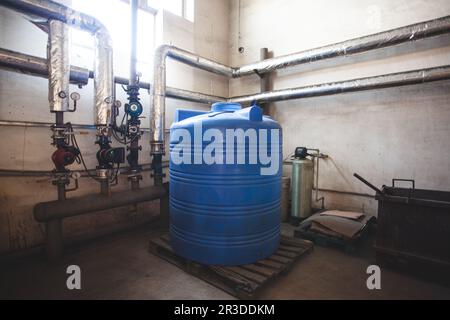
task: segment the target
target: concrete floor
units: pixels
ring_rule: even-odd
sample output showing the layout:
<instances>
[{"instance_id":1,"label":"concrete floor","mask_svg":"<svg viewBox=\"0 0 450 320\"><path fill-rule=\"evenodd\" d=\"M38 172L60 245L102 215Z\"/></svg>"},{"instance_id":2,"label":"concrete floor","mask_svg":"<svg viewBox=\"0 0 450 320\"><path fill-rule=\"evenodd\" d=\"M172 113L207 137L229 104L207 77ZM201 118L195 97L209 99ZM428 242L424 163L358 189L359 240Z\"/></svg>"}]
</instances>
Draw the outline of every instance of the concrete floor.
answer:
<instances>
[{"instance_id":1,"label":"concrete floor","mask_svg":"<svg viewBox=\"0 0 450 320\"><path fill-rule=\"evenodd\" d=\"M167 262L147 252L148 239L159 231L143 228L129 232L110 236L70 249L63 261L56 265L49 265L42 256L29 258L0 266L0 298L5 299L234 299L230 295L186 273ZM314 251L296 263L292 270L286 275L280 277L261 292L260 299L450 299L450 288L417 279L388 270L382 269L381 290L370 291L366 287L366 268L372 261L371 255L366 253L361 256L350 255L335 249L326 248L315 246ZM81 267L82 289L70 291L66 287L66 267L71 264L77 264Z\"/></svg>"}]
</instances>

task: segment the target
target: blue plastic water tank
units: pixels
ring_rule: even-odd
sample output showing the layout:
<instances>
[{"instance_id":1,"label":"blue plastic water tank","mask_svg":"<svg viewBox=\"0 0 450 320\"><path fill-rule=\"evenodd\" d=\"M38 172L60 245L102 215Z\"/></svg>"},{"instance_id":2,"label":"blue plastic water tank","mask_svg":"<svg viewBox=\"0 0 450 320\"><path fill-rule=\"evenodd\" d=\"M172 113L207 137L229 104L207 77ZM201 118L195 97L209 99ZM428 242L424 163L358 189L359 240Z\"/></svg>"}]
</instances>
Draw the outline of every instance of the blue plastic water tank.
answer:
<instances>
[{"instance_id":1,"label":"blue plastic water tank","mask_svg":"<svg viewBox=\"0 0 450 320\"><path fill-rule=\"evenodd\" d=\"M177 254L188 259L206 264L219 265L239 265L251 263L269 256L275 252L279 245L280 229L280 204L282 164L281 127L276 121L262 114L262 110L258 106L242 109L239 104L225 103L215 103L210 111L177 110L170 134L170 235L172 247ZM257 146L249 144L250 136L243 140L233 139L233 149L227 149L226 142L227 129L242 129L246 132L250 129L255 129L258 134ZM262 163L259 158L256 164L250 161L250 153L255 147L259 149L263 140L259 134L262 129L267 133L267 155L272 157L271 164ZM218 148L208 154L215 156L218 160L211 164L198 157L203 155L209 150L207 146L218 138L218 145L223 145L222 151ZM237 150L245 150L245 164L237 163ZM261 169L272 165L273 174L261 174ZM204 136L202 140L198 140L198 133L204 134L212 129L213 136ZM229 154L236 161L226 161ZM273 164L278 160L278 168ZM274 155L269 152L273 147ZM180 161L181 156L185 161Z\"/></svg>"}]
</instances>

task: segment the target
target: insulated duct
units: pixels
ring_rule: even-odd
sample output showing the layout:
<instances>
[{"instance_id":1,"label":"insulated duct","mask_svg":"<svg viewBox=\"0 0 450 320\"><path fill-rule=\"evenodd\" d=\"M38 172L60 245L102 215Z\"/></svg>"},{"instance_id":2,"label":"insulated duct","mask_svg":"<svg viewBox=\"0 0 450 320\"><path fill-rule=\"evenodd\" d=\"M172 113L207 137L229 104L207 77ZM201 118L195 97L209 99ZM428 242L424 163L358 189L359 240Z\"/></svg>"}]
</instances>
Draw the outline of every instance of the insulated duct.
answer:
<instances>
[{"instance_id":1,"label":"insulated duct","mask_svg":"<svg viewBox=\"0 0 450 320\"><path fill-rule=\"evenodd\" d=\"M261 75L268 72L301 64L308 63L340 56L346 56L426 38L443 34L450 32L450 15L437 19L423 22L375 34L358 38L293 54L277 57L254 63L237 68L232 68L198 56L173 46L165 45L160 46L156 51L154 63L154 87L152 93L152 98L150 122L151 138L151 154L158 155L164 154L164 147L166 80L166 58L168 57L197 68L228 77L241 77L255 73ZM315 87L288 89L273 93L267 92L258 98L260 102L271 101L280 98L293 97L300 98L311 94L305 92L314 91L333 92L333 90L346 90L340 92L351 92L351 87L333 87L337 84L324 84L320 89ZM232 98L231 101L246 101L254 96ZM391 86L400 85L398 81L393 81ZM363 89L365 84L356 85ZM365 90L371 89L368 84Z\"/></svg>"},{"instance_id":2,"label":"insulated duct","mask_svg":"<svg viewBox=\"0 0 450 320\"><path fill-rule=\"evenodd\" d=\"M66 24L58 20L50 20L48 23L48 37L47 56L48 64L49 86L49 103L51 112L65 112L69 110L69 82L70 74L69 51L69 31Z\"/></svg>"},{"instance_id":3,"label":"insulated duct","mask_svg":"<svg viewBox=\"0 0 450 320\"><path fill-rule=\"evenodd\" d=\"M48 78L48 64L46 59L0 48L0 68L20 73L41 77ZM166 87L166 97L171 98L188 101L207 104L211 104L218 101L226 101L225 97L209 95L176 88ZM94 78L94 72L77 66L70 66L70 83L80 85L87 85L90 78ZM121 77L114 77L115 84L128 85L129 79ZM143 82L139 82L139 87L150 91L151 86L149 83Z\"/></svg>"},{"instance_id":4,"label":"insulated duct","mask_svg":"<svg viewBox=\"0 0 450 320\"><path fill-rule=\"evenodd\" d=\"M166 58L169 57L186 64L206 71L225 76L231 77L233 73L233 69L224 65L188 52L170 45L161 45L156 51L154 61L154 86L152 92L153 101L151 105L151 113L150 120L151 136L150 141L152 154L164 154L164 141L165 119L166 76Z\"/></svg>"},{"instance_id":5,"label":"insulated duct","mask_svg":"<svg viewBox=\"0 0 450 320\"><path fill-rule=\"evenodd\" d=\"M450 79L450 65L439 67L395 73L377 76L349 80L338 82L321 84L309 86L279 90L268 92L231 98L227 101L241 103L251 103L255 101L259 103L263 103L320 96L376 89L417 84Z\"/></svg>"},{"instance_id":6,"label":"insulated duct","mask_svg":"<svg viewBox=\"0 0 450 320\"><path fill-rule=\"evenodd\" d=\"M296 53L277 57L239 67L233 69L233 77L241 77L257 73L261 74L270 72L275 70L318 61L340 56L345 56L400 44L443 34L450 32L450 15L445 17L418 23L399 28L386 31L345 41L317 48Z\"/></svg>"},{"instance_id":7,"label":"insulated duct","mask_svg":"<svg viewBox=\"0 0 450 320\"><path fill-rule=\"evenodd\" d=\"M12 71L40 77L48 78L49 74L48 69L48 64L46 59L0 48L0 68ZM86 85L88 82L90 77L93 77L93 73L86 69L78 67L70 66L70 83L80 85Z\"/></svg>"},{"instance_id":8,"label":"insulated duct","mask_svg":"<svg viewBox=\"0 0 450 320\"><path fill-rule=\"evenodd\" d=\"M88 15L78 12L58 3L52 1L34 0L2 0L1 5L5 6L14 10L35 16L51 20L58 20L75 27L91 32L95 36L96 44L95 52L94 73L95 107L95 124L99 126L110 126L111 109L114 99L113 55L112 50L112 42L108 31L102 23L96 19ZM36 20L30 16L29 20Z\"/></svg>"}]
</instances>

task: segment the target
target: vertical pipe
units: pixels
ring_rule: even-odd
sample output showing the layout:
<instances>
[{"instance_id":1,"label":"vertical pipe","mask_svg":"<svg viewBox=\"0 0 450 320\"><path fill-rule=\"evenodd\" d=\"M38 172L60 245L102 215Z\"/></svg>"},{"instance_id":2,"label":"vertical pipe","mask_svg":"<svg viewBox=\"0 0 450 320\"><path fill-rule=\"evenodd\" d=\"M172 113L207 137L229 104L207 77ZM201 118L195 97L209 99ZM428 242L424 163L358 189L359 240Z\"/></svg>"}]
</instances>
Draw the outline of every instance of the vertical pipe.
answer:
<instances>
[{"instance_id":1,"label":"vertical pipe","mask_svg":"<svg viewBox=\"0 0 450 320\"><path fill-rule=\"evenodd\" d=\"M140 184L138 179L132 179L131 182L131 188L132 190L136 190L140 188L139 187Z\"/></svg>"},{"instance_id":2,"label":"vertical pipe","mask_svg":"<svg viewBox=\"0 0 450 320\"><path fill-rule=\"evenodd\" d=\"M108 178L106 176L106 178L101 180L100 183L101 194L108 195L109 197L110 193L110 187Z\"/></svg>"},{"instance_id":3,"label":"vertical pipe","mask_svg":"<svg viewBox=\"0 0 450 320\"><path fill-rule=\"evenodd\" d=\"M63 251L62 219L54 219L46 222L46 251L49 261L53 262L57 261L62 257ZM66 200L65 183L60 181L57 184L58 196L58 200Z\"/></svg>"},{"instance_id":4,"label":"vertical pipe","mask_svg":"<svg viewBox=\"0 0 450 320\"><path fill-rule=\"evenodd\" d=\"M69 110L69 89L70 73L69 50L69 32L68 27L64 22L57 20L49 20L48 25L49 30L48 35L47 60L48 60L49 88L49 101L50 111L55 113L55 123L58 128L64 125L64 112ZM63 251L62 220L60 218L46 223L46 251L49 261L54 262L61 258ZM57 185L58 200L66 200L66 179L59 178L53 183ZM55 145L59 148L64 142L64 134L58 131L57 137L53 137Z\"/></svg>"},{"instance_id":5,"label":"vertical pipe","mask_svg":"<svg viewBox=\"0 0 450 320\"><path fill-rule=\"evenodd\" d=\"M169 214L169 183L164 183L163 186L165 188L166 192L165 196L160 198L160 219L161 227L163 227L168 228L169 226L170 219Z\"/></svg>"},{"instance_id":6,"label":"vertical pipe","mask_svg":"<svg viewBox=\"0 0 450 320\"><path fill-rule=\"evenodd\" d=\"M64 113L62 111L59 111L55 112L55 121L56 125L63 125L64 123Z\"/></svg>"},{"instance_id":7,"label":"vertical pipe","mask_svg":"<svg viewBox=\"0 0 450 320\"><path fill-rule=\"evenodd\" d=\"M112 106L114 101L114 79L112 66L113 64L113 50L112 41L108 33L103 30L99 30L95 35L95 40L96 44L95 49L94 74L95 107L95 112L94 116L95 120L95 124L99 127L104 127L109 128L111 121ZM110 131L106 129L105 132Z\"/></svg>"},{"instance_id":8,"label":"vertical pipe","mask_svg":"<svg viewBox=\"0 0 450 320\"><path fill-rule=\"evenodd\" d=\"M130 74L129 85L137 85L137 73L136 69L137 59L137 30L138 8L138 0L130 0L131 18L131 34L130 39L131 37L130 52Z\"/></svg>"},{"instance_id":9,"label":"vertical pipe","mask_svg":"<svg viewBox=\"0 0 450 320\"><path fill-rule=\"evenodd\" d=\"M269 76L268 74L262 74L260 78L260 90L261 92L265 92L270 91L270 87ZM269 53L268 48L261 48L260 51L260 60L263 61L269 58Z\"/></svg>"},{"instance_id":10,"label":"vertical pipe","mask_svg":"<svg viewBox=\"0 0 450 320\"><path fill-rule=\"evenodd\" d=\"M47 55L48 63L49 85L48 87L49 91L48 99L49 99L50 112L63 112L69 110L69 91L70 73L69 50L69 32L68 27L64 22L57 20L49 20L48 25L48 38Z\"/></svg>"}]
</instances>

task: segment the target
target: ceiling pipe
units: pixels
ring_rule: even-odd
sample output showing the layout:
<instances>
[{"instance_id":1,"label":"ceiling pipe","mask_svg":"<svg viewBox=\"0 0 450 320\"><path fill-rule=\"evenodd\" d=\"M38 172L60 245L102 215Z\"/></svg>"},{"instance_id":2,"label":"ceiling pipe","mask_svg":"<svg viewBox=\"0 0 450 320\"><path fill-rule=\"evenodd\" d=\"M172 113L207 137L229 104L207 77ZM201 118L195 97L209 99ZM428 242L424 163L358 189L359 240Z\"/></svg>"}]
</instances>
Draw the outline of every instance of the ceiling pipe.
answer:
<instances>
[{"instance_id":1,"label":"ceiling pipe","mask_svg":"<svg viewBox=\"0 0 450 320\"><path fill-rule=\"evenodd\" d=\"M152 101L150 110L151 154L160 156L165 153L164 138L165 127L166 67L166 58L168 57L191 66L217 74L229 77L237 78L255 73L260 75L271 71L340 56L346 56L417 40L448 33L450 32L450 16L436 19L353 39L334 44L292 54L273 58L235 68L230 67L201 57L170 45L162 45L156 51L154 62L154 87L152 93ZM285 96L281 93L280 97Z\"/></svg>"},{"instance_id":2,"label":"ceiling pipe","mask_svg":"<svg viewBox=\"0 0 450 320\"><path fill-rule=\"evenodd\" d=\"M2 0L1 5L20 12L49 20L59 20L69 25L92 33L95 37L94 87L95 103L95 125L107 128L110 126L111 110L114 99L113 55L112 41L108 31L104 25L98 20L90 16L67 7L58 3L52 1L32 0ZM102 130L102 134L110 134L106 130ZM36 20L30 16L29 20Z\"/></svg>"},{"instance_id":3,"label":"ceiling pipe","mask_svg":"<svg viewBox=\"0 0 450 320\"><path fill-rule=\"evenodd\" d=\"M291 67L302 64L309 63L340 56L348 56L354 54L396 45L430 37L445 34L450 32L450 16L446 16L440 18L410 25L366 36L360 37L345 41L308 50L292 54L277 57L249 64L233 69L233 77L240 77L250 75L255 73L264 74L279 69Z\"/></svg>"},{"instance_id":4,"label":"ceiling pipe","mask_svg":"<svg viewBox=\"0 0 450 320\"><path fill-rule=\"evenodd\" d=\"M450 79L450 65L438 67L388 74L378 76L355 79L331 83L325 83L316 85L286 89L236 97L228 99L229 102L246 103L264 103L304 98L321 96L360 91L401 86L417 84Z\"/></svg>"}]
</instances>

